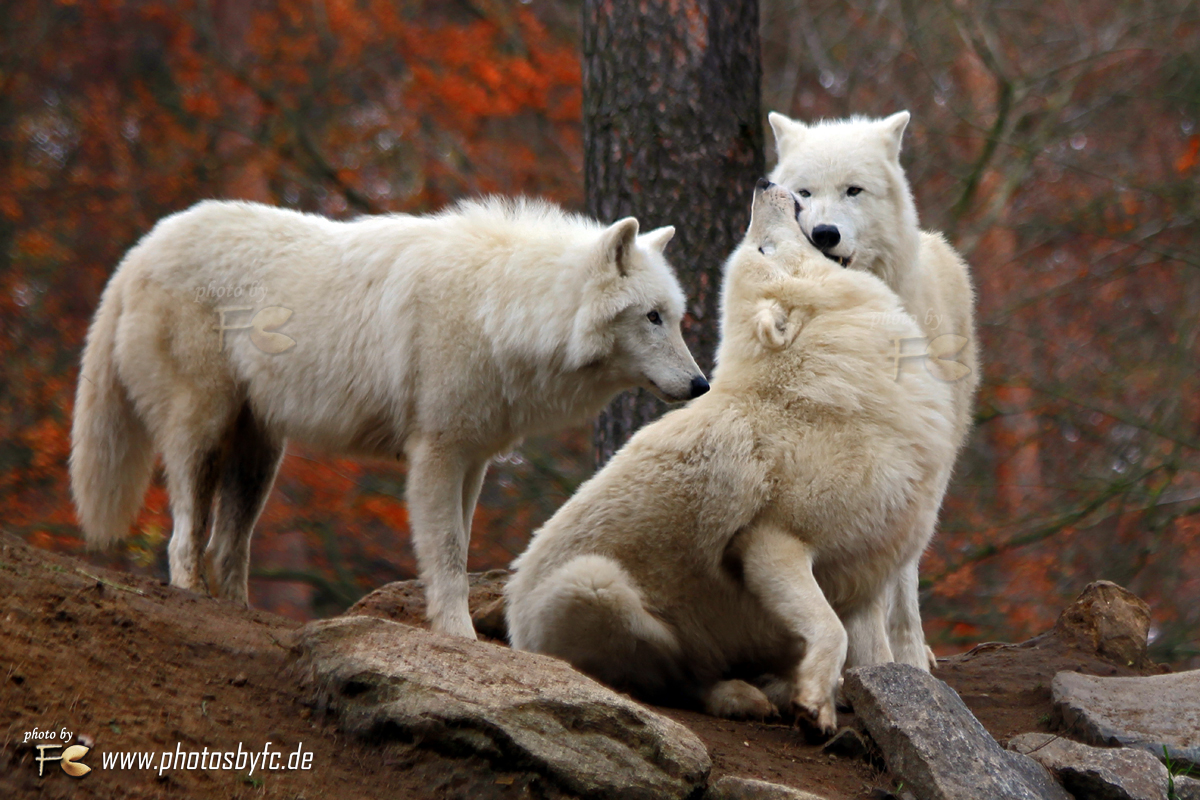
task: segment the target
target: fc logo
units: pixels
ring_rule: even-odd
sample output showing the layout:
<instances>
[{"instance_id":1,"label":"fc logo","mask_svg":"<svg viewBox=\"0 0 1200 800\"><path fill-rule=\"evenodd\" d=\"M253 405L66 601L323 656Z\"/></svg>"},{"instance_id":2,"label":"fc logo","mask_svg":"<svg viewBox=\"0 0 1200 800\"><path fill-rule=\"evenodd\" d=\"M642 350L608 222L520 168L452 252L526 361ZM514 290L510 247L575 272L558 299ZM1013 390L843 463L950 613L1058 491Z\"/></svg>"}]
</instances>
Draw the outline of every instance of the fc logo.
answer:
<instances>
[{"instance_id":1,"label":"fc logo","mask_svg":"<svg viewBox=\"0 0 1200 800\"><path fill-rule=\"evenodd\" d=\"M251 329L250 337L253 344L261 351L270 354L282 353L295 345L295 341L286 335L272 330L285 324L293 313L291 309L275 306L265 307L258 311L248 324L230 324L225 316L230 313L254 311L254 307L230 307L216 308L220 317L220 324L213 327L219 334L219 349L224 350L225 331Z\"/></svg>"},{"instance_id":2,"label":"fc logo","mask_svg":"<svg viewBox=\"0 0 1200 800\"><path fill-rule=\"evenodd\" d=\"M39 777L43 776L46 762L59 761L61 769L72 777L81 777L91 771L90 767L79 761L89 752L90 748L82 745L72 745L66 748L62 755L46 756L47 749L63 749L63 744L38 744L36 747L39 755L35 759L38 763Z\"/></svg>"},{"instance_id":3,"label":"fc logo","mask_svg":"<svg viewBox=\"0 0 1200 800\"><path fill-rule=\"evenodd\" d=\"M912 359L924 359L927 371L937 379L947 382L954 382L962 379L971 373L971 369L953 358L965 349L969 341L966 337L953 334L942 334L931 340L921 337L907 337L893 338L893 351L889 358L893 359L894 379L899 380L902 360ZM924 352L904 352L904 346L909 343L925 344Z\"/></svg>"}]
</instances>

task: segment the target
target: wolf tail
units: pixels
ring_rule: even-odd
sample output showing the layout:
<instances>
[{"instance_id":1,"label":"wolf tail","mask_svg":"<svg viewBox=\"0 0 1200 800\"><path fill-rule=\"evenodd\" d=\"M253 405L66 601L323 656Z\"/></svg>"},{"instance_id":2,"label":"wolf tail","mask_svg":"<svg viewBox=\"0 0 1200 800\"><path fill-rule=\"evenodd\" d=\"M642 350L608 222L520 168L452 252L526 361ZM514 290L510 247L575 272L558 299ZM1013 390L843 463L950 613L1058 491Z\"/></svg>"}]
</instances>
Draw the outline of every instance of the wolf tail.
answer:
<instances>
[{"instance_id":1,"label":"wolf tail","mask_svg":"<svg viewBox=\"0 0 1200 800\"><path fill-rule=\"evenodd\" d=\"M89 331L82 361L74 410L70 464L71 487L79 519L89 546L96 548L106 547L125 537L141 506L151 475L154 455L149 434L118 375L115 348L117 329L122 307L121 296L112 284L102 297L99 309Z\"/></svg>"}]
</instances>

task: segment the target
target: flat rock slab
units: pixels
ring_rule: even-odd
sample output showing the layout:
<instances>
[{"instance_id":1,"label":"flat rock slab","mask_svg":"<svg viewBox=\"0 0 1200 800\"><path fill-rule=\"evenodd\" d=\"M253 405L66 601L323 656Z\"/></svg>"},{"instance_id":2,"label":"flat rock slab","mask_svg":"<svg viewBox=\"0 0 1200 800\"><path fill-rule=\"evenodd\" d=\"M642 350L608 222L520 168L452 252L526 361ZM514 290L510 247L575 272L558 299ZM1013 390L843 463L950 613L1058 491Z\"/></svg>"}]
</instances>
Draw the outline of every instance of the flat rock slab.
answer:
<instances>
[{"instance_id":1,"label":"flat rock slab","mask_svg":"<svg viewBox=\"0 0 1200 800\"><path fill-rule=\"evenodd\" d=\"M1070 800L1069 796L1042 766L1025 755L1004 750L974 717L954 690L928 673L906 664L891 663L851 669L846 673L844 691L858 717L881 750L888 770L920 799L933 800Z\"/></svg>"},{"instance_id":2,"label":"flat rock slab","mask_svg":"<svg viewBox=\"0 0 1200 800\"><path fill-rule=\"evenodd\" d=\"M369 738L411 740L445 752L479 754L504 769L529 769L543 774L564 790L584 797L683 798L704 785L711 763L706 749L692 732L585 677L558 659L443 635L373 617L354 616L314 622L297 631L293 643L301 676L313 688L318 705L336 714L345 730Z\"/></svg>"},{"instance_id":3,"label":"flat rock slab","mask_svg":"<svg viewBox=\"0 0 1200 800\"><path fill-rule=\"evenodd\" d=\"M1167 800L1168 772L1164 765L1150 753L1136 748L1102 748L1080 743L1051 734L1029 733L1012 738L1008 744L1009 749L1028 755L1049 770L1070 793L1091 800Z\"/></svg>"},{"instance_id":4,"label":"flat rock slab","mask_svg":"<svg viewBox=\"0 0 1200 800\"><path fill-rule=\"evenodd\" d=\"M710 784L700 800L826 800L822 796L779 784L753 779L731 776L725 776Z\"/></svg>"},{"instance_id":5,"label":"flat rock slab","mask_svg":"<svg viewBox=\"0 0 1200 800\"><path fill-rule=\"evenodd\" d=\"M1052 700L1062 728L1087 742L1098 745L1120 745L1143 748L1159 758L1163 758L1164 746L1171 760L1200 767L1200 669L1185 672L1141 677L1098 677L1070 672L1058 672L1051 685Z\"/></svg>"}]
</instances>

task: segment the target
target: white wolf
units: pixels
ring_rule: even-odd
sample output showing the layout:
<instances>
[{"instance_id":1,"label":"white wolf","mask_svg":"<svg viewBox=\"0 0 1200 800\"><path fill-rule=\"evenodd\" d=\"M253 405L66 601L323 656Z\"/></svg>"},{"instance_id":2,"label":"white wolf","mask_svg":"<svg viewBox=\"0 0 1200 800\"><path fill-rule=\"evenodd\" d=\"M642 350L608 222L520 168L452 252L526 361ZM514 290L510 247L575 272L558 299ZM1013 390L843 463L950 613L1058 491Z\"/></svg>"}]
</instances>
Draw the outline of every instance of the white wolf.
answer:
<instances>
[{"instance_id":1,"label":"white wolf","mask_svg":"<svg viewBox=\"0 0 1200 800\"><path fill-rule=\"evenodd\" d=\"M885 281L900 297L906 310L922 325L921 337L896 345L913 358L926 357L926 365L953 385L956 450L963 445L972 426L973 401L980 374L974 315L974 293L967 265L939 233L920 231L915 203L899 159L903 134L911 115L904 111L880 120L859 117L807 125L772 111L768 118L774 131L779 159L769 178L798 194L803 210L799 217L804 232L827 256L843 265L871 272ZM889 634L895 659L927 670L937 665L935 657L924 641L917 595L919 554L898 576L891 603Z\"/></svg>"},{"instance_id":2,"label":"white wolf","mask_svg":"<svg viewBox=\"0 0 1200 800\"><path fill-rule=\"evenodd\" d=\"M920 330L885 283L866 273L841 269L803 239L791 193L764 180L756 191L749 233L727 262L722 294L721 340L711 392L641 430L537 532L506 587L509 634L514 647L557 655L600 679L654 701L697 701L710 713L723 716L765 716L779 709L807 713L827 732L836 726L834 696L842 666L888 662L884 590L896 570L924 548L953 462L949 386L911 362L891 360L893 336L919 336ZM738 677L767 677L763 691ZM846 632L862 628L875 632L849 638Z\"/></svg>"},{"instance_id":3,"label":"white wolf","mask_svg":"<svg viewBox=\"0 0 1200 800\"><path fill-rule=\"evenodd\" d=\"M675 230L669 226L638 236L638 220L629 217L607 227L538 201L474 200L432 216L388 215L343 222L252 203L208 201L163 220L128 253L104 292L84 349L72 435L71 479L80 519L90 544L102 545L125 536L143 499L156 451L163 454L174 524L169 550L172 584L199 592L208 539L209 587L219 596L246 603L250 535L274 480L287 438L332 452L409 460L407 495L415 547L435 630L474 637L467 605L466 556L471 520L488 461L529 433L581 422L623 389L642 385L668 401L687 400L708 387L680 334L685 297L662 252Z\"/></svg>"}]
</instances>

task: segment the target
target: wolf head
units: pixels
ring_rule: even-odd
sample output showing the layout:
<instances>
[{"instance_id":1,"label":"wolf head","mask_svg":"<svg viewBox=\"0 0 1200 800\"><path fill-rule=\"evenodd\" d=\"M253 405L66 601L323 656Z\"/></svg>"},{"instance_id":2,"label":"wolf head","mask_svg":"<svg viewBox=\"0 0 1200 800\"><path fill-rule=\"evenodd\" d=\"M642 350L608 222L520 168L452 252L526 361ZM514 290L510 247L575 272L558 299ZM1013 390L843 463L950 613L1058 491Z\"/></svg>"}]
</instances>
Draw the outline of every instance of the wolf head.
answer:
<instances>
[{"instance_id":1,"label":"wolf head","mask_svg":"<svg viewBox=\"0 0 1200 800\"><path fill-rule=\"evenodd\" d=\"M779 301L778 290L800 274L818 276L823 272L842 269L826 259L806 238L798 220L802 207L790 190L761 178L755 186L750 221L745 237L726 262L720 301L721 342L717 357L718 366L760 352L787 348L802 326L805 309L796 306L790 307Z\"/></svg>"},{"instance_id":2,"label":"wolf head","mask_svg":"<svg viewBox=\"0 0 1200 800\"><path fill-rule=\"evenodd\" d=\"M844 266L870 271L895 287L902 282L902 273L915 259L919 241L918 221L914 201L899 158L903 133L911 115L903 111L882 119L854 118L808 125L772 111L769 118L776 140L779 162L769 178L797 194L802 207L799 221L806 236L830 259Z\"/></svg>"},{"instance_id":3,"label":"wolf head","mask_svg":"<svg viewBox=\"0 0 1200 800\"><path fill-rule=\"evenodd\" d=\"M670 225L639 236L639 221L631 217L620 220L603 231L590 251L587 284L572 340L572 360L581 365L593 363L613 376L617 382L642 386L668 403L695 398L710 388L682 337L681 324L685 308L685 295L662 252L675 233Z\"/></svg>"},{"instance_id":4,"label":"wolf head","mask_svg":"<svg viewBox=\"0 0 1200 800\"><path fill-rule=\"evenodd\" d=\"M877 316L894 311L902 317L897 296L878 277L845 269L811 243L799 223L804 214L802 202L783 186L760 179L755 189L750 223L745 237L726 263L721 298L721 341L717 356L717 378L723 381L740 365L760 364L771 354L788 349L811 320L833 313L843 320L862 323L871 313Z\"/></svg>"}]
</instances>

